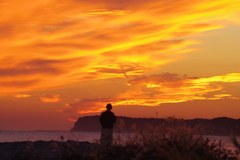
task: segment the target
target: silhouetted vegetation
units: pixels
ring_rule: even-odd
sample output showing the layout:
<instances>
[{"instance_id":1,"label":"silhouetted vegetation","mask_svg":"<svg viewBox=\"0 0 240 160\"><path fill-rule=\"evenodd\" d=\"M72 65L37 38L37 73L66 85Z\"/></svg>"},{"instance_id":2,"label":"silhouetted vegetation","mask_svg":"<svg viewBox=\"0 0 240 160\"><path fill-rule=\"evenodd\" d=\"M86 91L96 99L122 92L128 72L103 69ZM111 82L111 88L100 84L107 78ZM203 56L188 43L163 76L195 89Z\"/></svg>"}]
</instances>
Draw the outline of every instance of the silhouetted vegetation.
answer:
<instances>
[{"instance_id":1,"label":"silhouetted vegetation","mask_svg":"<svg viewBox=\"0 0 240 160\"><path fill-rule=\"evenodd\" d=\"M202 129L203 134L208 135L223 135L228 136L233 131L236 135L240 135L240 119L234 119L226 117L217 117L219 118L207 119L190 119L182 120L189 126L194 127L200 125L204 126L204 129ZM118 120L121 119L125 121L124 133L125 132L133 132L132 128L130 127L134 124L136 125L138 129L145 130L147 129L145 123L151 124L151 125L155 126L165 122L168 120L161 118L139 118L121 117L117 117ZM101 127L99 123L95 123L98 122L99 116L85 116L87 117L82 117L78 119L71 131L84 132L99 132L101 131ZM115 126L114 131L114 132L118 132L118 130Z\"/></svg>"},{"instance_id":2,"label":"silhouetted vegetation","mask_svg":"<svg viewBox=\"0 0 240 160\"><path fill-rule=\"evenodd\" d=\"M232 150L228 150L223 147L221 142L212 141L201 134L201 130L200 126L193 127L188 127L182 120L178 120L174 118L168 118L166 122L158 126L154 126L148 125L148 129L144 131L142 130L136 130L134 135L129 136L127 140L121 140L121 135L116 139L115 144L111 147L99 149L94 156L96 160L136 160L201 160L238 160L237 155Z\"/></svg>"},{"instance_id":3,"label":"silhouetted vegetation","mask_svg":"<svg viewBox=\"0 0 240 160\"><path fill-rule=\"evenodd\" d=\"M61 160L239 160L240 145L235 135L231 135L230 139L232 143L235 147L235 149L231 150L224 148L221 141L215 141L205 137L202 133L202 128L200 125L193 127L190 126L185 123L184 120L175 119L170 117L165 122L155 126L147 124L146 130L142 130L137 128L137 127L134 123L131 128L135 132L127 134L121 131L126 126L124 120L120 120L117 125L119 131L116 136L113 145L108 147L101 147L99 144L98 147L94 148L91 153L83 155L75 151L73 146L66 145L67 148L63 148L61 151ZM14 160L18 160L16 157Z\"/></svg>"}]
</instances>

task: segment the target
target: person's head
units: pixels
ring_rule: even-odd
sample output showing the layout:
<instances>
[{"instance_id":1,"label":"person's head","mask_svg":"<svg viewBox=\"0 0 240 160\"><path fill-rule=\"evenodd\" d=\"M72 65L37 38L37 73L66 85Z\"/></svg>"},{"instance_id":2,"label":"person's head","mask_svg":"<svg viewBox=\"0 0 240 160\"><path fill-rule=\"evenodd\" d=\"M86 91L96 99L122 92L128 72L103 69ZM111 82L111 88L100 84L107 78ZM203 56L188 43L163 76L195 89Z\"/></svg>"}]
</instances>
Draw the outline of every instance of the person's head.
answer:
<instances>
[{"instance_id":1,"label":"person's head","mask_svg":"<svg viewBox=\"0 0 240 160\"><path fill-rule=\"evenodd\" d=\"M112 109L112 105L110 103L106 105L107 110L111 110Z\"/></svg>"}]
</instances>

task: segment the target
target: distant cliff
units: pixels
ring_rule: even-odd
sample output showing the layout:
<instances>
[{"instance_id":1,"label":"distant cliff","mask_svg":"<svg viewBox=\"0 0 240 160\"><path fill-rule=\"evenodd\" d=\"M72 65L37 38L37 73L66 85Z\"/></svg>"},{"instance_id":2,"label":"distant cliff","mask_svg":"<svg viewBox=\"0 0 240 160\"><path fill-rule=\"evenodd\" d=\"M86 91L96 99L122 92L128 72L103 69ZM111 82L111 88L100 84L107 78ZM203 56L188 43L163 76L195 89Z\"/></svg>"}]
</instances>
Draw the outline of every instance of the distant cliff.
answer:
<instances>
[{"instance_id":1,"label":"distant cliff","mask_svg":"<svg viewBox=\"0 0 240 160\"><path fill-rule=\"evenodd\" d=\"M224 117L217 117L219 118L207 119L198 119L184 120L185 123L189 126L193 127L197 125L199 125L203 126L203 133L206 135L228 135L231 133L233 133L237 135L240 135L240 119L235 119ZM132 130L132 126L134 126L138 129L142 129L142 130L146 129L148 123L149 124L155 126L160 124L167 121L165 120L167 119L155 118L139 118L121 117L117 117L117 122L114 126L114 131L117 132L119 131L119 128L123 128L125 132L131 132ZM76 132L100 132L101 130L101 126L99 122L99 116L88 116L84 117L80 117L76 123L75 121L74 127L69 131Z\"/></svg>"}]
</instances>

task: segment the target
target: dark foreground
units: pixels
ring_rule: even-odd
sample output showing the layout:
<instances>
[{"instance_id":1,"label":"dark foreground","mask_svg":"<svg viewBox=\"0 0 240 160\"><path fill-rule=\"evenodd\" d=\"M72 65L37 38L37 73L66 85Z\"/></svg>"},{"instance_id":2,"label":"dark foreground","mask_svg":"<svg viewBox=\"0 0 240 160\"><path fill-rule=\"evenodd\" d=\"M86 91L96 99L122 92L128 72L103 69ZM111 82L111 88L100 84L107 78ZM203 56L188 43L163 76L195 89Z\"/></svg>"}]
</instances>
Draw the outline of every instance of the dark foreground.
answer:
<instances>
[{"instance_id":1,"label":"dark foreground","mask_svg":"<svg viewBox=\"0 0 240 160\"><path fill-rule=\"evenodd\" d=\"M169 117L166 122L156 126L148 125L147 129L143 130L135 128L135 132L130 136L125 136L123 132L121 132L121 124L119 127L119 133L115 138L112 146L102 147L98 143L80 142L68 140L67 142L57 141L16 142L10 143L0 143L0 160L240 160L240 143L234 134L228 136L235 147L235 149L231 150L224 148L221 141L217 142L209 139L203 136L201 126L197 126L193 127L189 126L182 120Z\"/></svg>"},{"instance_id":2,"label":"dark foreground","mask_svg":"<svg viewBox=\"0 0 240 160\"><path fill-rule=\"evenodd\" d=\"M33 142L29 141L19 142L12 142L0 143L0 160L239 160L239 155L229 150L222 148L221 144L213 142L208 139L203 139L199 136L196 140L191 137L185 137L186 135L184 133L184 138L178 136L161 138L157 135L146 136L144 135L138 135L138 137L133 137L133 139L129 139L127 143L123 145L117 142L111 146L107 147L101 147L98 143L81 142L69 140L65 142L57 141L39 141Z\"/></svg>"},{"instance_id":3,"label":"dark foreground","mask_svg":"<svg viewBox=\"0 0 240 160\"><path fill-rule=\"evenodd\" d=\"M64 142L56 141L39 141L33 142L29 141L17 142L8 142L0 143L0 160L55 160L68 159L71 154L73 156L78 155L80 158L80 154L82 157L87 156L99 147L99 145L95 143L84 142L80 142L68 140L69 141Z\"/></svg>"}]
</instances>

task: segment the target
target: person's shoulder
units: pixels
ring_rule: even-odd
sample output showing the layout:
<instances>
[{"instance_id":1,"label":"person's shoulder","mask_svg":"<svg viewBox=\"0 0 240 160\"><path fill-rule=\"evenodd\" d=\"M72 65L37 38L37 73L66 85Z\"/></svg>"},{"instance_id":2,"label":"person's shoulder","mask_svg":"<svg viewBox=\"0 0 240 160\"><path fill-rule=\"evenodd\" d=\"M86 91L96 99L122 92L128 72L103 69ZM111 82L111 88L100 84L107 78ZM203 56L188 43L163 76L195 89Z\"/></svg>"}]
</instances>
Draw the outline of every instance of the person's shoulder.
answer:
<instances>
[{"instance_id":1,"label":"person's shoulder","mask_svg":"<svg viewBox=\"0 0 240 160\"><path fill-rule=\"evenodd\" d=\"M102 115L111 113L109 111L105 111L100 114Z\"/></svg>"},{"instance_id":2,"label":"person's shoulder","mask_svg":"<svg viewBox=\"0 0 240 160\"><path fill-rule=\"evenodd\" d=\"M112 111L108 110L104 112L106 113L104 114L114 114Z\"/></svg>"},{"instance_id":3,"label":"person's shoulder","mask_svg":"<svg viewBox=\"0 0 240 160\"><path fill-rule=\"evenodd\" d=\"M104 115L106 111L105 111L100 114L103 115Z\"/></svg>"},{"instance_id":4,"label":"person's shoulder","mask_svg":"<svg viewBox=\"0 0 240 160\"><path fill-rule=\"evenodd\" d=\"M111 112L111 114L115 115L114 112Z\"/></svg>"}]
</instances>

